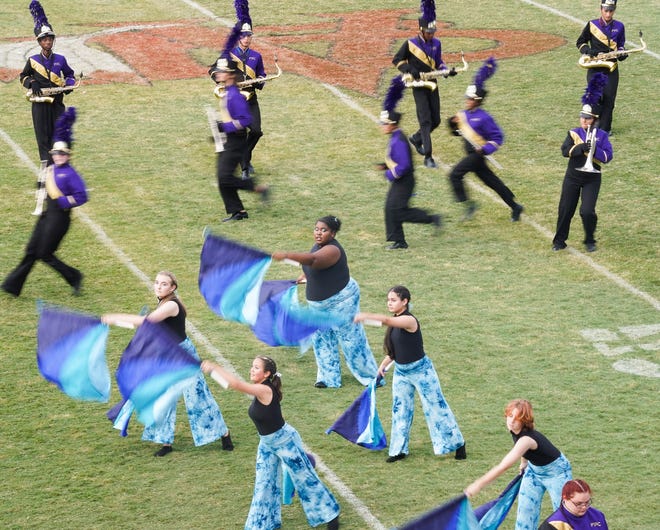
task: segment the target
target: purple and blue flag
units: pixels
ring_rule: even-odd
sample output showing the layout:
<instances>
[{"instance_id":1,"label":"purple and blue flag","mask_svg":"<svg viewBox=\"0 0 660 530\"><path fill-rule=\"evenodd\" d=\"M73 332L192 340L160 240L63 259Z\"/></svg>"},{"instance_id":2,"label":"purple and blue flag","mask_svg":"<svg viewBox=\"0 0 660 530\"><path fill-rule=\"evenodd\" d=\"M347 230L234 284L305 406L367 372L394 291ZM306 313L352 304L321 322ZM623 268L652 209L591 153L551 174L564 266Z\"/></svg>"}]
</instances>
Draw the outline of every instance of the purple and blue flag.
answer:
<instances>
[{"instance_id":1,"label":"purple and blue flag","mask_svg":"<svg viewBox=\"0 0 660 530\"><path fill-rule=\"evenodd\" d=\"M154 323L145 320L139 328L123 353L116 371L117 384L125 401L120 408L118 415L115 420L115 427L120 428L124 431L133 408L137 411L139 420L147 426L162 422L170 409L175 406L184 389L193 383L199 372L201 363L185 350L162 324Z\"/></svg>"},{"instance_id":2,"label":"purple and blue flag","mask_svg":"<svg viewBox=\"0 0 660 530\"><path fill-rule=\"evenodd\" d=\"M375 378L361 394L325 433L335 432L351 442L371 450L380 450L387 447L387 441L376 407L375 393L379 378Z\"/></svg>"},{"instance_id":3,"label":"purple and blue flag","mask_svg":"<svg viewBox=\"0 0 660 530\"><path fill-rule=\"evenodd\" d=\"M510 510L518 495L520 489L522 474L518 474L506 487L498 497L480 506L474 510L476 516L480 523L481 530L496 530L503 522Z\"/></svg>"},{"instance_id":4,"label":"purple and blue flag","mask_svg":"<svg viewBox=\"0 0 660 530\"><path fill-rule=\"evenodd\" d=\"M111 382L105 356L105 352L109 327L101 322L98 317L81 314L52 306L41 307L37 333L37 360L40 373L47 380L55 384L68 396L79 400L105 402L109 400Z\"/></svg>"},{"instance_id":5,"label":"purple and blue flag","mask_svg":"<svg viewBox=\"0 0 660 530\"><path fill-rule=\"evenodd\" d=\"M418 518L400 527L399 530L480 530L481 528L478 521L466 496L462 495L430 511Z\"/></svg>"},{"instance_id":6,"label":"purple and blue flag","mask_svg":"<svg viewBox=\"0 0 660 530\"><path fill-rule=\"evenodd\" d=\"M199 278L199 290L210 308L217 314L226 320L239 322L253 326L256 322L259 310L259 298L263 278L272 260L270 255L260 250L248 247L213 234L207 234L201 254Z\"/></svg>"}]
</instances>

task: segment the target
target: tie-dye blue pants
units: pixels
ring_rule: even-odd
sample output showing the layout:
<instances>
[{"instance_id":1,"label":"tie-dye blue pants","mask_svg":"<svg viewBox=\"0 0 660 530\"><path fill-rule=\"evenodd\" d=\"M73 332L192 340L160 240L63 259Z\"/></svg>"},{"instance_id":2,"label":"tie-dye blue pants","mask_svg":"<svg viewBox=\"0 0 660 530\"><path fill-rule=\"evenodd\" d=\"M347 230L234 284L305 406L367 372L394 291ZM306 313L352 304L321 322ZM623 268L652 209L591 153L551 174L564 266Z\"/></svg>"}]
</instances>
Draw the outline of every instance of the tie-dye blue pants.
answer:
<instances>
[{"instance_id":1,"label":"tie-dye blue pants","mask_svg":"<svg viewBox=\"0 0 660 530\"><path fill-rule=\"evenodd\" d=\"M414 395L416 390L419 395L427 425L430 433L434 454L438 455L454 451L465 443L461 432L454 416L442 393L440 382L432 362L428 356L424 356L421 360L405 364L395 363L392 385L393 402L392 407L392 425L389 449L389 455L394 456L402 453L409 454L409 436L414 414Z\"/></svg>"},{"instance_id":2,"label":"tie-dye blue pants","mask_svg":"<svg viewBox=\"0 0 660 530\"><path fill-rule=\"evenodd\" d=\"M195 446L201 446L217 440L228 433L228 429L221 412L201 372L200 372L195 381L183 393L186 409ZM174 439L176 416L176 405L168 413L161 424L147 427L143 430L142 440L163 444L172 444ZM189 353L200 360L193 343L187 338L179 344Z\"/></svg>"},{"instance_id":3,"label":"tie-dye blue pants","mask_svg":"<svg viewBox=\"0 0 660 530\"><path fill-rule=\"evenodd\" d=\"M339 515L340 508L334 496L320 479L304 451L301 437L293 427L286 423L281 429L272 434L261 436L257 452L255 484L252 502L244 530L272 530L281 527L282 477L282 466L286 466L300 500L309 525L313 527L329 522Z\"/></svg>"},{"instance_id":4,"label":"tie-dye blue pants","mask_svg":"<svg viewBox=\"0 0 660 530\"><path fill-rule=\"evenodd\" d=\"M341 386L341 366L339 352L339 346L341 346L348 368L356 379L363 385L368 385L377 375L378 367L368 343L363 325L353 323L353 317L359 312L360 290L356 281L351 278L348 284L338 293L323 301L308 301L308 305L313 308L335 314L347 319L346 323L338 327L323 331L317 331L312 337L312 343L317 364L317 382L324 382L329 388L337 388Z\"/></svg>"},{"instance_id":5,"label":"tie-dye blue pants","mask_svg":"<svg viewBox=\"0 0 660 530\"><path fill-rule=\"evenodd\" d=\"M538 529L543 494L547 490L550 495L553 507L553 511L558 509L561 503L561 494L563 486L567 481L572 479L572 472L570 463L563 454L553 462L544 466L535 466L529 462L522 479L518 499L517 516L515 530L534 530Z\"/></svg>"}]
</instances>

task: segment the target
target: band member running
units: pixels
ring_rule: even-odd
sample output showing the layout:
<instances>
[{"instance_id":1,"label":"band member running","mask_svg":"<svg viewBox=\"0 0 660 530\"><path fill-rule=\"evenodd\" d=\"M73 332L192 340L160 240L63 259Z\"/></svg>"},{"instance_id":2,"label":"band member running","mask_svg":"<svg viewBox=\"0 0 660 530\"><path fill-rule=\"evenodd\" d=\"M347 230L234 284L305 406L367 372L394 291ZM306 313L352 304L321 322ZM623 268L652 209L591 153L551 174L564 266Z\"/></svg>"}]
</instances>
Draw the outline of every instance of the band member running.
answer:
<instances>
[{"instance_id":1,"label":"band member running","mask_svg":"<svg viewBox=\"0 0 660 530\"><path fill-rule=\"evenodd\" d=\"M607 53L618 50L623 50L625 46L625 28L623 23L614 19L614 12L616 8L616 0L602 0L600 8L600 18L592 20L586 25L576 42L577 47L581 54L594 57L601 53ZM602 110L600 116L600 129L611 135L612 121L619 80L619 71L617 62L625 60L627 55L623 54L610 60L614 62L614 70L610 72L609 67L597 68L589 68L587 72L587 83L598 73L602 73L607 76L607 84L603 92L602 103Z\"/></svg>"},{"instance_id":2,"label":"band member running","mask_svg":"<svg viewBox=\"0 0 660 530\"><path fill-rule=\"evenodd\" d=\"M27 89L31 90L34 98L41 97L43 88L71 86L75 84L74 72L69 66L65 57L53 52L53 47L56 36L38 0L33 0L30 5L30 10L33 16L35 25L34 32L41 49L39 53L29 57L23 70L20 75L20 83ZM63 99L64 93L53 94L53 103L37 101L32 101L32 120L42 165L49 165L54 162L49 151L53 144L53 133L56 120L65 110Z\"/></svg>"}]
</instances>

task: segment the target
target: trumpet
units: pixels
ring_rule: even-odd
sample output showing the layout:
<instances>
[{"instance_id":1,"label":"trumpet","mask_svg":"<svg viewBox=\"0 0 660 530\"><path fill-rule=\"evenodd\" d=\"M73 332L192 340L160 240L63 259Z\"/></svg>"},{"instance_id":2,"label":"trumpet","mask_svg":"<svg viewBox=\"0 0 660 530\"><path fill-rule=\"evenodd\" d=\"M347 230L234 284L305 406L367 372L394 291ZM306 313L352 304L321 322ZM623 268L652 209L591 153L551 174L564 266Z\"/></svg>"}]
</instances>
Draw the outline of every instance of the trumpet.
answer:
<instances>
[{"instance_id":1,"label":"trumpet","mask_svg":"<svg viewBox=\"0 0 660 530\"><path fill-rule=\"evenodd\" d=\"M53 103L55 98L52 96L79 88L82 81L82 73L74 85L59 87L48 87L41 89L41 95L37 96L33 95L33 92L30 88L25 95L26 99L31 102L44 103Z\"/></svg>"},{"instance_id":2,"label":"trumpet","mask_svg":"<svg viewBox=\"0 0 660 530\"><path fill-rule=\"evenodd\" d=\"M591 126L587 131L585 138L585 143L590 143L590 149L585 163L582 167L576 168L578 171L592 173L600 173L600 170L596 169L593 164L593 159L595 151L597 140L596 133L598 129L595 127L591 128Z\"/></svg>"},{"instance_id":3,"label":"trumpet","mask_svg":"<svg viewBox=\"0 0 660 530\"><path fill-rule=\"evenodd\" d=\"M584 68L608 68L611 73L617 66L617 62L612 60L622 55L626 55L631 53L640 52L646 49L647 45L642 38L642 33L640 30L639 34L641 46L637 48L626 50L618 50L605 53L601 53L594 57L587 55L582 55L578 61L578 65Z\"/></svg>"},{"instance_id":4,"label":"trumpet","mask_svg":"<svg viewBox=\"0 0 660 530\"><path fill-rule=\"evenodd\" d=\"M465 61L463 52L461 50L461 60L463 65L458 68L435 70L427 72L420 72L420 79L416 80L409 74L403 74L402 79L406 87L411 88L417 88L422 87L434 90L438 87L432 80L442 77L446 78L450 76L450 71L460 72L468 70L468 63Z\"/></svg>"}]
</instances>

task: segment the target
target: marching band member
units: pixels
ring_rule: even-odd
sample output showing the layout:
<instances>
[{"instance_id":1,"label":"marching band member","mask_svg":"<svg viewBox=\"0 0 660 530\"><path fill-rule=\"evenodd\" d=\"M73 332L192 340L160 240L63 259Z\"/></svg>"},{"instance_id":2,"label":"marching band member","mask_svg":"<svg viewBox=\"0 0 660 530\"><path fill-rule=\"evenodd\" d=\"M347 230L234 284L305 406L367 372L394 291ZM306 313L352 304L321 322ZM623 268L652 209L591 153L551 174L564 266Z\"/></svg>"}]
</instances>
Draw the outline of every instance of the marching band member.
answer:
<instances>
[{"instance_id":1,"label":"marching band member","mask_svg":"<svg viewBox=\"0 0 660 530\"><path fill-rule=\"evenodd\" d=\"M380 121L383 133L390 136L387 153L386 162L378 165L378 169L382 169L387 180L391 183L385 203L385 222L387 240L393 243L386 248L390 250L408 248L403 228L403 222L414 223L433 224L437 230L441 225L440 214L430 214L425 210L410 207L409 202L415 186L414 168L410 146L403 132L398 125L402 115L394 110L397 103L405 88L402 78L398 76L393 78L384 103L384 109L381 114Z\"/></svg>"},{"instance_id":2,"label":"marching band member","mask_svg":"<svg viewBox=\"0 0 660 530\"><path fill-rule=\"evenodd\" d=\"M562 499L560 507L539 526L538 530L608 530L608 525L602 512L592 507L592 492L590 487L584 480L574 479L566 482L562 489Z\"/></svg>"},{"instance_id":3,"label":"marching band member","mask_svg":"<svg viewBox=\"0 0 660 530\"><path fill-rule=\"evenodd\" d=\"M570 130L561 147L562 154L569 159L564 178L558 209L557 229L553 241L553 251L558 251L566 248L566 241L569 235L570 224L581 194L582 198L580 210L585 236L584 243L588 252L596 251L596 242L594 235L597 223L596 204L601 184L600 164L608 163L613 158L613 150L607 132L595 127L595 121L600 112L598 102L601 97L601 92L607 81L604 74L599 74L592 77L582 98L583 106L580 113L580 127ZM591 152L593 169L585 167Z\"/></svg>"},{"instance_id":4,"label":"marching band member","mask_svg":"<svg viewBox=\"0 0 660 530\"><path fill-rule=\"evenodd\" d=\"M72 288L74 295L79 295L84 275L77 269L64 263L55 256L55 252L68 231L70 224L71 209L83 205L88 199L84 180L69 163L71 154L72 138L71 130L76 117L75 108L70 106L56 122L54 136L55 141L49 153L55 163L46 169L45 190L47 194L45 210L41 213L25 250L25 254L19 265L6 277L1 287L5 292L18 297L31 270L36 261L40 260L58 272Z\"/></svg>"},{"instance_id":5,"label":"marching band member","mask_svg":"<svg viewBox=\"0 0 660 530\"><path fill-rule=\"evenodd\" d=\"M231 57L237 64L238 69L242 74L243 80L247 81L259 77L265 77L266 75L261 54L250 47L253 35L252 27L250 22L244 22L241 27L241 31L238 45L231 52ZM247 94L247 101L252 119L246 145L241 163L242 175L243 180L249 178L254 172L251 162L252 153L256 145L263 134L261 127L261 115L256 90L262 90L265 82L252 84L241 89L242 93Z\"/></svg>"},{"instance_id":6,"label":"marching band member","mask_svg":"<svg viewBox=\"0 0 660 530\"><path fill-rule=\"evenodd\" d=\"M420 79L420 73L438 70L446 70L448 76L457 74L454 68L448 69L442 59L441 43L439 39L435 38L436 24L435 4L433 0L422 0L421 4L422 16L418 19L419 27L419 34L415 37L404 42L394 57L392 62L407 78ZM428 168L438 168L432 156L433 151L432 147L431 134L440 124L440 98L436 80L430 80L432 88L424 86L412 88L416 107L419 130L408 138L419 154L424 155L424 165Z\"/></svg>"},{"instance_id":7,"label":"marching band member","mask_svg":"<svg viewBox=\"0 0 660 530\"><path fill-rule=\"evenodd\" d=\"M55 34L48 20L40 3L36 0L32 0L29 7L35 23L34 32L41 49L39 53L29 57L23 70L20 75L20 81L23 87L32 91L32 96L37 97L42 96L42 88L71 86L75 84L74 72L69 66L64 56L54 53L52 48L55 40ZM53 160L49 151L53 144L53 132L57 118L64 112L63 93L53 95L53 103L32 101L32 120L42 165L52 164Z\"/></svg>"},{"instance_id":8,"label":"marching band member","mask_svg":"<svg viewBox=\"0 0 660 530\"><path fill-rule=\"evenodd\" d=\"M208 72L213 80L224 87L220 100L220 119L217 123L219 130L226 135L224 150L218 155L217 175L219 190L229 217L224 218L223 222L237 221L248 218L248 214L238 194L239 190L244 190L260 193L263 201L267 201L269 196L269 187L264 185L257 185L252 177L244 178L235 177L234 172L243 158L252 119L247 102L240 92L236 85L237 63L229 57L229 51L233 48L239 37L242 23L238 22L234 27L226 43L225 48L220 57Z\"/></svg>"},{"instance_id":9,"label":"marching band member","mask_svg":"<svg viewBox=\"0 0 660 530\"><path fill-rule=\"evenodd\" d=\"M468 86L465 95L465 110L458 113L450 119L449 125L454 135L463 136L467 155L452 170L449 177L457 203L466 202L465 220L472 218L478 207L476 202L468 199L463 180L465 175L469 172L473 172L489 187L494 190L511 209L511 220L515 222L519 220L524 207L514 200L514 194L504 183L488 166L486 161L503 143L504 137L501 129L490 114L481 108L483 101L487 94L484 84L487 79L493 75L496 69L495 58L486 60L475 76L473 85Z\"/></svg>"},{"instance_id":10,"label":"marching band member","mask_svg":"<svg viewBox=\"0 0 660 530\"><path fill-rule=\"evenodd\" d=\"M614 19L614 12L616 8L616 0L602 0L600 8L600 18L592 20L586 25L576 42L577 47L581 54L594 57L601 53L605 53L625 49L625 28L623 23ZM587 83L598 73L602 73L607 76L607 84L603 92L602 107L600 118L600 128L611 135L612 120L619 80L619 72L617 62L625 60L628 56L624 54L610 60L616 64L614 69L611 73L608 67L598 68L589 68L587 72Z\"/></svg>"}]
</instances>

